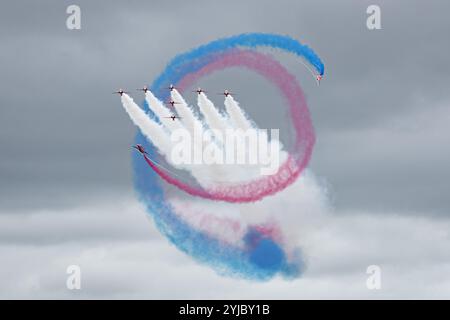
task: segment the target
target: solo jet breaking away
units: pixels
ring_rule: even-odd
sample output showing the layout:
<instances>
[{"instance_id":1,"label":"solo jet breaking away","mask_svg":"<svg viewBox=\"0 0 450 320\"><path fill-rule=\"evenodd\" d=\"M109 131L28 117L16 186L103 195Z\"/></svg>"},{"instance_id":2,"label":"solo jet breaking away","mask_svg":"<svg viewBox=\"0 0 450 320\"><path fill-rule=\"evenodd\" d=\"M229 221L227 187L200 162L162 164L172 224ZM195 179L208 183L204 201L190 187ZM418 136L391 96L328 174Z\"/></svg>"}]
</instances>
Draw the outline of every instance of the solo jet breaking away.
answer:
<instances>
[{"instance_id":1,"label":"solo jet breaking away","mask_svg":"<svg viewBox=\"0 0 450 320\"><path fill-rule=\"evenodd\" d=\"M139 144L136 145L132 147L134 148L140 152L142 154L148 154L145 150L143 146Z\"/></svg>"}]
</instances>

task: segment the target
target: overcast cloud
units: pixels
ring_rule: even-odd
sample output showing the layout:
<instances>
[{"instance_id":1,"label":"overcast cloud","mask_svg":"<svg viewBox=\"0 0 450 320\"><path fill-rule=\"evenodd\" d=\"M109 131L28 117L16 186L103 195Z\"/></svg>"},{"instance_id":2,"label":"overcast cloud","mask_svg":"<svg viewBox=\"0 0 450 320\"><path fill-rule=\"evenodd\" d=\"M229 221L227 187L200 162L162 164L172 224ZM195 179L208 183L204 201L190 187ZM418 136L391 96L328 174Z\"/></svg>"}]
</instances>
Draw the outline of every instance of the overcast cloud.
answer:
<instances>
[{"instance_id":1,"label":"overcast cloud","mask_svg":"<svg viewBox=\"0 0 450 320\"><path fill-rule=\"evenodd\" d=\"M76 1L82 12L82 30L72 32L65 27L66 9L73 1L16 1L3 4L0 13L0 88L0 239L0 297L5 298L293 298L433 298L449 298L450 202L448 183L450 176L450 100L449 21L450 3L446 1L194 1ZM291 282L279 279L262 284L220 277L206 266L199 265L173 247L160 235L135 197L131 177L130 148L136 130L122 109L118 97L110 93L120 87L134 89L152 81L175 54L223 36L252 31L287 34L311 46L324 60L326 73L322 85L317 87L309 74L294 59L280 55L282 60L298 78L306 94L317 137L310 168L330 190L331 209L320 213L321 221L305 219L303 228L309 225L308 237L301 239L309 252L308 269L301 279ZM279 100L264 81L237 72L213 77L201 85L214 91L229 88L239 92L239 101L259 124L282 125L283 119L275 109L263 104L275 105ZM67 291L65 268L70 264L79 264L83 271L83 290ZM383 270L383 289L378 291L367 290L365 269L369 264L379 264ZM365 25L367 5L378 2L382 11L382 30L369 31Z\"/></svg>"}]
</instances>

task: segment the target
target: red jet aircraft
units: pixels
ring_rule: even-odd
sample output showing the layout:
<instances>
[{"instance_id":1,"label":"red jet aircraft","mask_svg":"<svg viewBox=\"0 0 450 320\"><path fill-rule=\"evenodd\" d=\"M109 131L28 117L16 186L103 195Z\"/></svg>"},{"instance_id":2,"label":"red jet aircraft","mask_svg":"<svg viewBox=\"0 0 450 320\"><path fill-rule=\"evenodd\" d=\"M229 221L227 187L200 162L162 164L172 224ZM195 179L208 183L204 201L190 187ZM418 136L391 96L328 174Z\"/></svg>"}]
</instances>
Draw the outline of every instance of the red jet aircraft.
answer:
<instances>
[{"instance_id":1,"label":"red jet aircraft","mask_svg":"<svg viewBox=\"0 0 450 320\"><path fill-rule=\"evenodd\" d=\"M164 118L172 119L173 122L175 119L180 119L182 118L177 116L171 115L173 116L166 117Z\"/></svg>"},{"instance_id":2,"label":"red jet aircraft","mask_svg":"<svg viewBox=\"0 0 450 320\"><path fill-rule=\"evenodd\" d=\"M148 154L145 150L142 145L138 144L132 147L134 148L140 152L142 154Z\"/></svg>"},{"instance_id":3,"label":"red jet aircraft","mask_svg":"<svg viewBox=\"0 0 450 320\"><path fill-rule=\"evenodd\" d=\"M196 90L192 92L197 92L199 94L207 92L203 90L199 87L197 90Z\"/></svg>"},{"instance_id":4,"label":"red jet aircraft","mask_svg":"<svg viewBox=\"0 0 450 320\"><path fill-rule=\"evenodd\" d=\"M147 88L149 87L145 86L142 88L136 89L139 91L143 91L144 93L148 93L146 92L150 90Z\"/></svg>"},{"instance_id":5,"label":"red jet aircraft","mask_svg":"<svg viewBox=\"0 0 450 320\"><path fill-rule=\"evenodd\" d=\"M119 91L113 92L113 94L120 94L121 96L125 93L129 93L130 92L126 92L121 89L117 90Z\"/></svg>"},{"instance_id":6,"label":"red jet aircraft","mask_svg":"<svg viewBox=\"0 0 450 320\"><path fill-rule=\"evenodd\" d=\"M316 79L319 85L320 85L320 81L323 79L323 75L318 74L317 76L316 74Z\"/></svg>"},{"instance_id":7,"label":"red jet aircraft","mask_svg":"<svg viewBox=\"0 0 450 320\"><path fill-rule=\"evenodd\" d=\"M174 107L174 104L179 104L179 102L176 102L172 100L170 100L167 104L171 105L171 107Z\"/></svg>"},{"instance_id":8,"label":"red jet aircraft","mask_svg":"<svg viewBox=\"0 0 450 320\"><path fill-rule=\"evenodd\" d=\"M226 90L222 93L218 93L221 95L225 95L223 96L228 97L229 95L233 95L235 94L229 91L230 90Z\"/></svg>"}]
</instances>

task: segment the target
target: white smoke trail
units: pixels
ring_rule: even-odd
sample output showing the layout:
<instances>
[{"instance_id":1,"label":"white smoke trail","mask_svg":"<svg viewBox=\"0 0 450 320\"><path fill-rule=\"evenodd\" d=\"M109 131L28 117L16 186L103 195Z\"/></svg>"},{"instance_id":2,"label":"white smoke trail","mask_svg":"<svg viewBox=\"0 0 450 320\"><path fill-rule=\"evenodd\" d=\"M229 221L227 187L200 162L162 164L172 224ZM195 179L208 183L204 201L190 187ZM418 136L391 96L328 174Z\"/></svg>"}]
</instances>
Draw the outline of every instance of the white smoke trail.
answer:
<instances>
[{"instance_id":1,"label":"white smoke trail","mask_svg":"<svg viewBox=\"0 0 450 320\"><path fill-rule=\"evenodd\" d=\"M240 129L245 130L251 129L256 127L249 119L244 110L241 109L238 104L231 95L230 95L225 98L225 102L224 102L226 110L227 113L233 126Z\"/></svg>"},{"instance_id":2,"label":"white smoke trail","mask_svg":"<svg viewBox=\"0 0 450 320\"><path fill-rule=\"evenodd\" d=\"M203 181L202 177L205 176L205 172L197 169L191 170L185 166L173 162L171 157L172 143L169 135L164 126L159 124L153 120L135 103L133 99L126 94L123 94L121 98L122 104L128 114L133 122L147 138L156 148L158 152L165 157L166 161L178 169L183 169L188 170L197 181ZM156 100L150 100L153 106L160 106L159 111L161 111L162 104L158 99L154 98ZM164 123L166 124L173 121L170 119L165 119ZM152 93L149 98L155 97ZM164 169L170 171L166 167L161 167ZM158 162L154 164L161 166ZM152 110L157 110L156 108Z\"/></svg>"},{"instance_id":3,"label":"white smoke trail","mask_svg":"<svg viewBox=\"0 0 450 320\"><path fill-rule=\"evenodd\" d=\"M208 125L209 129L214 130L218 130L224 132L229 127L227 119L221 115L217 108L214 105L207 97L203 92L198 95L198 105L201 112L205 119L205 121Z\"/></svg>"},{"instance_id":4,"label":"white smoke trail","mask_svg":"<svg viewBox=\"0 0 450 320\"><path fill-rule=\"evenodd\" d=\"M198 96L198 100L197 101L199 109L204 118L204 126L210 130L218 131L221 134L213 136L212 142L220 148L221 152L225 153L224 137L227 129L239 129L232 125L229 120L229 115L222 115L205 93L201 92ZM218 177L220 182L240 182L249 180L259 176L259 170L257 166L253 165L228 164L225 166L212 166L211 170L214 176ZM255 127L250 127L247 129L258 129ZM249 155L246 152L246 157Z\"/></svg>"},{"instance_id":5,"label":"white smoke trail","mask_svg":"<svg viewBox=\"0 0 450 320\"><path fill-rule=\"evenodd\" d=\"M161 124L149 118L142 109L138 107L130 97L124 94L122 100L125 108L133 121L150 141L157 147L159 153L165 157L167 162L179 169L187 170L202 186L206 188L217 183L233 183L247 181L261 177L262 171L273 171L263 169L271 160L270 154L277 154L281 156L275 166L285 161L288 156L277 139L272 141L264 130L259 131L257 145L253 142L247 142L246 138L233 140L236 145L232 147L234 153L244 149L244 159L249 160L250 156L259 157L260 163L227 163L227 154L230 150L223 140L229 130L238 130L242 132L259 129L240 107L238 103L230 96L225 98L226 114L222 115L203 92L198 97L198 105L204 117L204 123L199 119L194 111L175 88L171 93L172 100L177 102L174 106L180 118L174 121L166 116L169 110L152 92L147 91L146 98L148 105L160 120ZM189 143L186 148L189 152L190 159L186 162L175 161L173 153L175 145ZM175 140L171 140L178 129L186 131L190 137L189 142ZM205 164L206 159L209 154L209 159L222 159L222 162L214 162ZM221 134L216 135L212 134L212 128ZM200 157L200 161L196 161L196 155ZM256 149L249 148L251 143ZM236 153L233 159L237 159Z\"/></svg>"},{"instance_id":6,"label":"white smoke trail","mask_svg":"<svg viewBox=\"0 0 450 320\"><path fill-rule=\"evenodd\" d=\"M174 106L177 113L180 117L180 121L187 130L195 137L195 131L202 135L205 127L201 121L199 120L194 111L187 103L181 94L174 88L171 92L171 99L177 103ZM191 166L191 173L203 187L207 187L213 181L221 180L219 178L224 178L226 173L218 166L210 165L212 166ZM192 154L202 153L206 145L201 139L192 139ZM209 145L213 152L220 152L218 146L214 144Z\"/></svg>"},{"instance_id":7,"label":"white smoke trail","mask_svg":"<svg viewBox=\"0 0 450 320\"><path fill-rule=\"evenodd\" d=\"M128 114L135 125L138 126L141 131L153 144L157 149L160 154L167 156L170 152L171 148L170 139L167 133L162 126L158 124L154 121L150 119L146 113L137 105L131 97L124 93L121 97L122 104L124 108Z\"/></svg>"},{"instance_id":8,"label":"white smoke trail","mask_svg":"<svg viewBox=\"0 0 450 320\"><path fill-rule=\"evenodd\" d=\"M200 120L196 116L192 108L188 106L186 102L179 92L175 88L171 92L171 96L172 100L179 103L174 105L176 112L180 116L180 120L187 129L192 132L197 129L203 130L203 126Z\"/></svg>"},{"instance_id":9,"label":"white smoke trail","mask_svg":"<svg viewBox=\"0 0 450 320\"><path fill-rule=\"evenodd\" d=\"M224 103L228 117L233 127L239 129L246 131L252 129L259 129L257 125L253 122L243 109L240 107L238 102L229 94L225 99ZM283 147L280 141L276 140L272 137L271 141L266 131L263 130L259 132L264 138L261 139L265 141L270 141L266 149L271 150L272 147L276 147L276 152L280 153L280 162L284 162L287 157L287 153L283 149ZM261 168L257 165L246 170L246 177L255 175L255 172L260 172ZM263 154L264 162L269 162L269 154L265 153ZM247 158L249 155L247 152Z\"/></svg>"},{"instance_id":10,"label":"white smoke trail","mask_svg":"<svg viewBox=\"0 0 450 320\"><path fill-rule=\"evenodd\" d=\"M183 128L182 124L177 120L179 119L172 120L168 118L172 115L172 112L166 107L164 105L160 100L155 97L153 93L149 89L145 94L146 101L150 108L164 125L170 132L172 132L177 129ZM168 119L172 121L165 121L163 120Z\"/></svg>"}]
</instances>

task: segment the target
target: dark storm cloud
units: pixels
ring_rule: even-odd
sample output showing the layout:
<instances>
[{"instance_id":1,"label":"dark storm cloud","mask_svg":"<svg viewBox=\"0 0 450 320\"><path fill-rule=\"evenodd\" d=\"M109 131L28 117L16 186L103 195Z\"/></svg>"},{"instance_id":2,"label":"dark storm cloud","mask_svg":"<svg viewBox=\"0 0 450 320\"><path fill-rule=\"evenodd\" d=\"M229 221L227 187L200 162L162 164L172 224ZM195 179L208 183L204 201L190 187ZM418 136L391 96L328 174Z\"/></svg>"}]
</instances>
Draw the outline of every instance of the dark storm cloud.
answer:
<instances>
[{"instance_id":1,"label":"dark storm cloud","mask_svg":"<svg viewBox=\"0 0 450 320\"><path fill-rule=\"evenodd\" d=\"M411 122L421 121L421 110L427 109L430 116L448 114L442 105L448 105L450 98L446 87L450 79L448 43L443 37L450 29L447 17L450 7L447 1L378 1L382 10L382 30L370 31L365 27L366 7L373 2L335 1L238 1L230 2L198 1L191 3L180 1L144 2L78 1L82 11L82 31L68 31L65 26L67 1L18 1L3 4L0 16L0 34L2 38L0 85L2 89L0 119L1 136L0 187L0 204L5 209L73 205L96 194L107 195L109 191L131 193L129 149L135 129L123 111L116 96L109 94L118 87L134 88L152 81L173 55L218 37L244 32L255 31L289 34L314 48L325 61L327 77L319 89L301 67L286 58L286 62L301 80L307 96L318 138L311 165L315 173L326 178L334 188L339 208L380 209L432 213L449 213L450 203L439 196L445 193L450 170L445 164L450 153L442 151L442 144L448 143L448 127L443 125L437 138L426 129L420 133L422 148L412 146L417 134L393 133L387 123L393 119ZM277 101L275 97L262 96L258 102L255 95L262 90L258 81L253 84L239 78L211 80L211 87L228 86L230 81L237 90L242 91L240 98L263 124L276 117L276 112L264 110L264 101ZM420 184L416 183L417 176L410 174L412 170L420 176ZM406 154L401 151L404 145L409 146ZM372 138L376 131L383 139ZM424 147L428 157L422 157Z\"/></svg>"}]
</instances>

